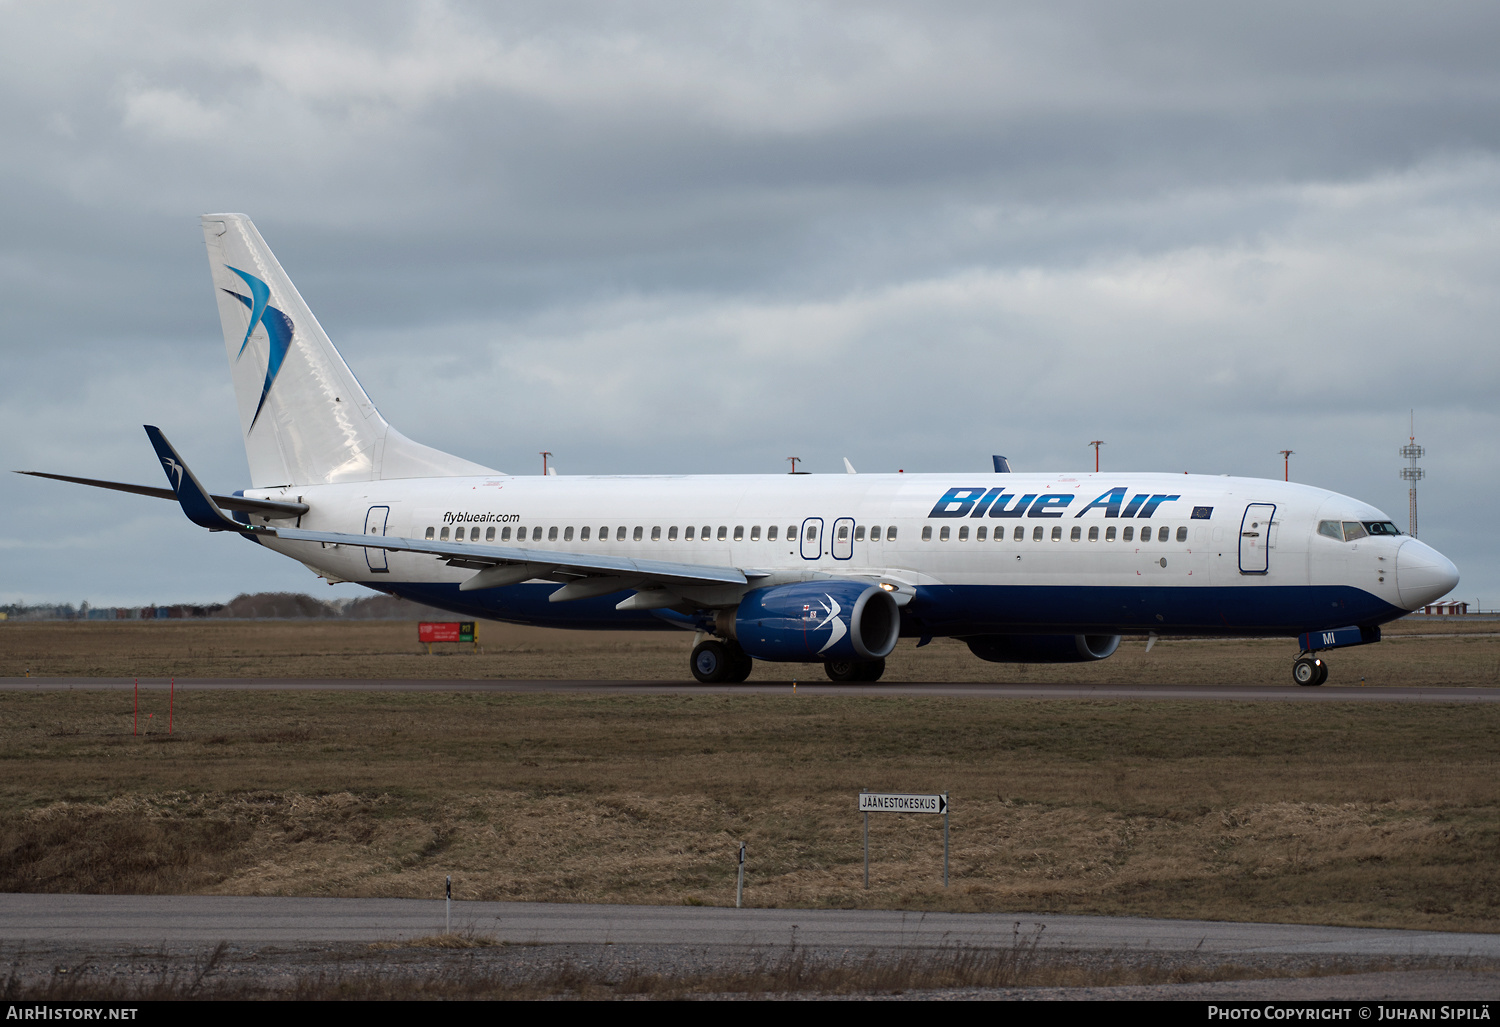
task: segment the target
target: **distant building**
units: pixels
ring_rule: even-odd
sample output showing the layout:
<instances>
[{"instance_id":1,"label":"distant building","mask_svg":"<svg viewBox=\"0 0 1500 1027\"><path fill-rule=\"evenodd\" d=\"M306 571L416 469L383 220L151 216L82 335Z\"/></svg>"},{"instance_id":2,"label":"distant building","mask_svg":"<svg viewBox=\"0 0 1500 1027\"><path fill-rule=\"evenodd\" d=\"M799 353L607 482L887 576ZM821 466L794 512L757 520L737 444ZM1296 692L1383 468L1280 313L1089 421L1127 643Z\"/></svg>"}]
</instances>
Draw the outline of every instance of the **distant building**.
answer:
<instances>
[{"instance_id":1,"label":"distant building","mask_svg":"<svg viewBox=\"0 0 1500 1027\"><path fill-rule=\"evenodd\" d=\"M1429 604L1422 609L1424 613L1430 615L1464 615L1468 613L1468 603L1459 601L1443 601L1437 603Z\"/></svg>"}]
</instances>

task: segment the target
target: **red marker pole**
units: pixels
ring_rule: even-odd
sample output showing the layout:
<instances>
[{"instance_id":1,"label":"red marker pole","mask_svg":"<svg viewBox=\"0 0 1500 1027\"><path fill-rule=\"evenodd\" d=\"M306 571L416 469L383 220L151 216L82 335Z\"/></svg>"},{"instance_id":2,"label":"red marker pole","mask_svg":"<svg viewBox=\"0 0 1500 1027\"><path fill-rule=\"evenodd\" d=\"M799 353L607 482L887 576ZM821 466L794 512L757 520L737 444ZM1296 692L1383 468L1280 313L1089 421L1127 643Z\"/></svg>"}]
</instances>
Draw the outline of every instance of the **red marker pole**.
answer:
<instances>
[{"instance_id":1,"label":"red marker pole","mask_svg":"<svg viewBox=\"0 0 1500 1027\"><path fill-rule=\"evenodd\" d=\"M175 695L175 677L170 678L169 693L169 736L172 732L172 718Z\"/></svg>"},{"instance_id":2,"label":"red marker pole","mask_svg":"<svg viewBox=\"0 0 1500 1027\"><path fill-rule=\"evenodd\" d=\"M134 681L134 699L133 722L133 735L138 735L138 677Z\"/></svg>"}]
</instances>

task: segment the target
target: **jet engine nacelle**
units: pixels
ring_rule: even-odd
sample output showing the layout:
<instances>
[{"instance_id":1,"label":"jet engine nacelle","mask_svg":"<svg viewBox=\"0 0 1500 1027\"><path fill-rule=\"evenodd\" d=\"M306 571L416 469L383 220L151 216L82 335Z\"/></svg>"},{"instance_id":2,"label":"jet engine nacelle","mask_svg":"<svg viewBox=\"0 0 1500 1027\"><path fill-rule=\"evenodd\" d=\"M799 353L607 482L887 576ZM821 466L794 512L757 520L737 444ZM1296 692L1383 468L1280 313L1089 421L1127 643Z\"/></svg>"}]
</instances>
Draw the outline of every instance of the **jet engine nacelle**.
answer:
<instances>
[{"instance_id":1,"label":"jet engine nacelle","mask_svg":"<svg viewBox=\"0 0 1500 1027\"><path fill-rule=\"evenodd\" d=\"M891 593L877 586L851 581L822 581L787 584L748 592L726 624L744 651L753 657L770 662L804 662L837 659L871 660L884 658L893 650L900 632L900 611Z\"/></svg>"},{"instance_id":2,"label":"jet engine nacelle","mask_svg":"<svg viewBox=\"0 0 1500 1027\"><path fill-rule=\"evenodd\" d=\"M963 638L974 655L985 661L1000 663L1065 663L1098 661L1113 655L1121 640L1119 635L983 635Z\"/></svg>"}]
</instances>

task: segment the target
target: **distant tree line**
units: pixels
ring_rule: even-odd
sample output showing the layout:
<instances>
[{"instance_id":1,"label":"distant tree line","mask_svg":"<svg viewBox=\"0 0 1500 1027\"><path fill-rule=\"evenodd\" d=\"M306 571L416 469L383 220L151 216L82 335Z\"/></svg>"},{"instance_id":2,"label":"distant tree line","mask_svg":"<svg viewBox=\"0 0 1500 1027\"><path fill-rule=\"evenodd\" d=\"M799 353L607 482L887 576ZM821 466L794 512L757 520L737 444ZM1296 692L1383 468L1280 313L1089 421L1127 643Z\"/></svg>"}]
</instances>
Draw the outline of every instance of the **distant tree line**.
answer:
<instances>
[{"instance_id":1,"label":"distant tree line","mask_svg":"<svg viewBox=\"0 0 1500 1027\"><path fill-rule=\"evenodd\" d=\"M0 620L141 620L215 618L230 619L343 619L376 620L452 619L454 615L420 604L386 595L324 600L305 594L286 592L239 594L230 602L205 605L183 604L118 607L64 604L12 604L0 606Z\"/></svg>"}]
</instances>

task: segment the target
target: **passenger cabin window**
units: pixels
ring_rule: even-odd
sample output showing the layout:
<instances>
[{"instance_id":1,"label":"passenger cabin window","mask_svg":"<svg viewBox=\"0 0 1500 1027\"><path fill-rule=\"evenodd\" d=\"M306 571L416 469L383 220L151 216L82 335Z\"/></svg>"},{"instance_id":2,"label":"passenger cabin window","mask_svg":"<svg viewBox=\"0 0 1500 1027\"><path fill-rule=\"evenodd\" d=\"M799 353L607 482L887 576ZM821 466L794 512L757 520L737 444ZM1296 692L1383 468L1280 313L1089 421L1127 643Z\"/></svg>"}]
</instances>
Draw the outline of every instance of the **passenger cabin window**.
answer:
<instances>
[{"instance_id":1,"label":"passenger cabin window","mask_svg":"<svg viewBox=\"0 0 1500 1027\"><path fill-rule=\"evenodd\" d=\"M806 528L804 535L804 541L814 541L817 539L818 531L818 527L815 525L811 525Z\"/></svg>"},{"instance_id":2,"label":"passenger cabin window","mask_svg":"<svg viewBox=\"0 0 1500 1027\"><path fill-rule=\"evenodd\" d=\"M574 537L574 529L571 525L564 528L563 539L566 542L571 542Z\"/></svg>"},{"instance_id":3,"label":"passenger cabin window","mask_svg":"<svg viewBox=\"0 0 1500 1027\"><path fill-rule=\"evenodd\" d=\"M734 527L733 541L739 542L744 540L744 527L738 525Z\"/></svg>"},{"instance_id":4,"label":"passenger cabin window","mask_svg":"<svg viewBox=\"0 0 1500 1027\"><path fill-rule=\"evenodd\" d=\"M1043 540L1044 534L1044 529L1040 526L1035 526L1033 533L1033 541L1039 542Z\"/></svg>"},{"instance_id":5,"label":"passenger cabin window","mask_svg":"<svg viewBox=\"0 0 1500 1027\"><path fill-rule=\"evenodd\" d=\"M1122 539L1125 542L1130 542L1133 540L1134 532L1134 526L1127 526L1123 528Z\"/></svg>"},{"instance_id":6,"label":"passenger cabin window","mask_svg":"<svg viewBox=\"0 0 1500 1027\"><path fill-rule=\"evenodd\" d=\"M1188 538L1188 530L1186 526L1179 526L1176 531L1176 542L1186 542Z\"/></svg>"},{"instance_id":7,"label":"passenger cabin window","mask_svg":"<svg viewBox=\"0 0 1500 1027\"><path fill-rule=\"evenodd\" d=\"M1152 537L1152 529L1149 525L1141 528L1140 532L1139 541L1142 543L1147 543L1151 541Z\"/></svg>"},{"instance_id":8,"label":"passenger cabin window","mask_svg":"<svg viewBox=\"0 0 1500 1027\"><path fill-rule=\"evenodd\" d=\"M931 541L932 537L932 529L930 525L924 525L921 534L921 540L925 542ZM443 529L446 536L447 529Z\"/></svg>"},{"instance_id":9,"label":"passenger cabin window","mask_svg":"<svg viewBox=\"0 0 1500 1027\"><path fill-rule=\"evenodd\" d=\"M435 528L430 526L426 528L425 539L429 540L433 540L435 536Z\"/></svg>"},{"instance_id":10,"label":"passenger cabin window","mask_svg":"<svg viewBox=\"0 0 1500 1027\"><path fill-rule=\"evenodd\" d=\"M690 525L685 528L684 537L685 541L691 541L695 539L695 527Z\"/></svg>"},{"instance_id":11,"label":"passenger cabin window","mask_svg":"<svg viewBox=\"0 0 1500 1027\"><path fill-rule=\"evenodd\" d=\"M796 542L798 537L796 525L789 525L787 528L785 537L787 542Z\"/></svg>"},{"instance_id":12,"label":"passenger cabin window","mask_svg":"<svg viewBox=\"0 0 1500 1027\"><path fill-rule=\"evenodd\" d=\"M846 524L838 526L837 539L840 541L847 541L849 538L849 526Z\"/></svg>"},{"instance_id":13,"label":"passenger cabin window","mask_svg":"<svg viewBox=\"0 0 1500 1027\"><path fill-rule=\"evenodd\" d=\"M1013 534L1013 541L1024 541L1024 528L1020 526L1015 526Z\"/></svg>"},{"instance_id":14,"label":"passenger cabin window","mask_svg":"<svg viewBox=\"0 0 1500 1027\"><path fill-rule=\"evenodd\" d=\"M1081 526L1075 526L1072 527L1070 535L1070 541L1081 541Z\"/></svg>"},{"instance_id":15,"label":"passenger cabin window","mask_svg":"<svg viewBox=\"0 0 1500 1027\"><path fill-rule=\"evenodd\" d=\"M559 533L558 527L554 525L549 528L547 537L549 541L557 541Z\"/></svg>"},{"instance_id":16,"label":"passenger cabin window","mask_svg":"<svg viewBox=\"0 0 1500 1027\"><path fill-rule=\"evenodd\" d=\"M627 531L627 527L622 525L617 528L616 535L616 542L622 542L626 540Z\"/></svg>"},{"instance_id":17,"label":"passenger cabin window","mask_svg":"<svg viewBox=\"0 0 1500 1027\"><path fill-rule=\"evenodd\" d=\"M643 526L635 526L632 535L632 540L638 542L642 540L643 536Z\"/></svg>"},{"instance_id":18,"label":"passenger cabin window","mask_svg":"<svg viewBox=\"0 0 1500 1027\"><path fill-rule=\"evenodd\" d=\"M727 526L720 525L717 530L716 540L721 542L727 540Z\"/></svg>"},{"instance_id":19,"label":"passenger cabin window","mask_svg":"<svg viewBox=\"0 0 1500 1027\"><path fill-rule=\"evenodd\" d=\"M1157 541L1164 543L1170 541L1170 529L1166 526L1161 526L1158 531L1157 536Z\"/></svg>"},{"instance_id":20,"label":"passenger cabin window","mask_svg":"<svg viewBox=\"0 0 1500 1027\"><path fill-rule=\"evenodd\" d=\"M886 530L885 541L890 542L895 541L897 537L897 528L894 526L888 526Z\"/></svg>"},{"instance_id":21,"label":"passenger cabin window","mask_svg":"<svg viewBox=\"0 0 1500 1027\"><path fill-rule=\"evenodd\" d=\"M1112 542L1116 540L1116 526L1107 526L1105 534L1105 542Z\"/></svg>"},{"instance_id":22,"label":"passenger cabin window","mask_svg":"<svg viewBox=\"0 0 1500 1027\"><path fill-rule=\"evenodd\" d=\"M704 525L701 530L700 537L700 541L707 541L710 539L711 529L709 525Z\"/></svg>"},{"instance_id":23,"label":"passenger cabin window","mask_svg":"<svg viewBox=\"0 0 1500 1027\"><path fill-rule=\"evenodd\" d=\"M966 525L960 527L958 537L959 541L968 541L970 532L969 527Z\"/></svg>"},{"instance_id":24,"label":"passenger cabin window","mask_svg":"<svg viewBox=\"0 0 1500 1027\"><path fill-rule=\"evenodd\" d=\"M591 530L589 526L585 526L580 529L580 533L579 535L580 541L589 541L591 536Z\"/></svg>"},{"instance_id":25,"label":"passenger cabin window","mask_svg":"<svg viewBox=\"0 0 1500 1027\"><path fill-rule=\"evenodd\" d=\"M981 526L976 529L975 536L976 541L985 541L987 538L987 527Z\"/></svg>"},{"instance_id":26,"label":"passenger cabin window","mask_svg":"<svg viewBox=\"0 0 1500 1027\"><path fill-rule=\"evenodd\" d=\"M485 542L491 542L495 541L496 531L494 527L487 527L485 534Z\"/></svg>"},{"instance_id":27,"label":"passenger cabin window","mask_svg":"<svg viewBox=\"0 0 1500 1027\"><path fill-rule=\"evenodd\" d=\"M470 530L470 534L469 537L470 541L479 541L480 529L476 526Z\"/></svg>"},{"instance_id":28,"label":"passenger cabin window","mask_svg":"<svg viewBox=\"0 0 1500 1027\"><path fill-rule=\"evenodd\" d=\"M1062 530L1060 526L1054 526L1051 530L1051 540L1057 542L1062 540Z\"/></svg>"},{"instance_id":29,"label":"passenger cabin window","mask_svg":"<svg viewBox=\"0 0 1500 1027\"><path fill-rule=\"evenodd\" d=\"M950 526L944 526L940 528L939 537L939 541L946 542L950 540Z\"/></svg>"},{"instance_id":30,"label":"passenger cabin window","mask_svg":"<svg viewBox=\"0 0 1500 1027\"><path fill-rule=\"evenodd\" d=\"M1099 530L1097 525L1090 527L1088 535L1088 541L1095 542L1099 540Z\"/></svg>"},{"instance_id":31,"label":"passenger cabin window","mask_svg":"<svg viewBox=\"0 0 1500 1027\"><path fill-rule=\"evenodd\" d=\"M508 541L511 539L512 529L508 526L501 529L501 541Z\"/></svg>"},{"instance_id":32,"label":"passenger cabin window","mask_svg":"<svg viewBox=\"0 0 1500 1027\"><path fill-rule=\"evenodd\" d=\"M662 528L659 526L653 526L651 530L651 541L660 541L661 539Z\"/></svg>"},{"instance_id":33,"label":"passenger cabin window","mask_svg":"<svg viewBox=\"0 0 1500 1027\"><path fill-rule=\"evenodd\" d=\"M440 536L440 540L448 541L450 537L450 531L449 527L445 526L441 529Z\"/></svg>"},{"instance_id":34,"label":"passenger cabin window","mask_svg":"<svg viewBox=\"0 0 1500 1027\"><path fill-rule=\"evenodd\" d=\"M873 526L870 530L869 540L873 542L877 542L881 541L881 526Z\"/></svg>"},{"instance_id":35,"label":"passenger cabin window","mask_svg":"<svg viewBox=\"0 0 1500 1027\"><path fill-rule=\"evenodd\" d=\"M761 537L761 526L757 525L751 526L750 537L750 541L760 541Z\"/></svg>"},{"instance_id":36,"label":"passenger cabin window","mask_svg":"<svg viewBox=\"0 0 1500 1027\"><path fill-rule=\"evenodd\" d=\"M532 529L532 541L541 541L542 527L538 526Z\"/></svg>"},{"instance_id":37,"label":"passenger cabin window","mask_svg":"<svg viewBox=\"0 0 1500 1027\"><path fill-rule=\"evenodd\" d=\"M678 527L674 525L669 528L668 533L668 541L676 541L678 538Z\"/></svg>"},{"instance_id":38,"label":"passenger cabin window","mask_svg":"<svg viewBox=\"0 0 1500 1027\"><path fill-rule=\"evenodd\" d=\"M860 525L855 528L854 537L854 541L865 541L866 529L864 525Z\"/></svg>"},{"instance_id":39,"label":"passenger cabin window","mask_svg":"<svg viewBox=\"0 0 1500 1027\"><path fill-rule=\"evenodd\" d=\"M775 524L768 527L766 537L768 541L776 541L778 534L778 528Z\"/></svg>"},{"instance_id":40,"label":"passenger cabin window","mask_svg":"<svg viewBox=\"0 0 1500 1027\"><path fill-rule=\"evenodd\" d=\"M598 540L601 542L608 542L609 530L607 526L601 526L598 533Z\"/></svg>"}]
</instances>

